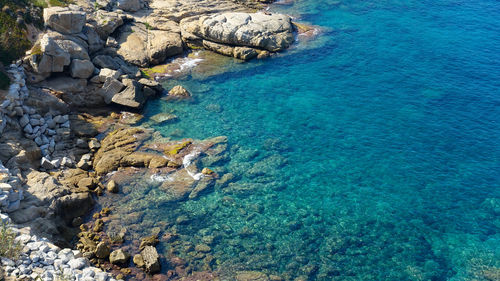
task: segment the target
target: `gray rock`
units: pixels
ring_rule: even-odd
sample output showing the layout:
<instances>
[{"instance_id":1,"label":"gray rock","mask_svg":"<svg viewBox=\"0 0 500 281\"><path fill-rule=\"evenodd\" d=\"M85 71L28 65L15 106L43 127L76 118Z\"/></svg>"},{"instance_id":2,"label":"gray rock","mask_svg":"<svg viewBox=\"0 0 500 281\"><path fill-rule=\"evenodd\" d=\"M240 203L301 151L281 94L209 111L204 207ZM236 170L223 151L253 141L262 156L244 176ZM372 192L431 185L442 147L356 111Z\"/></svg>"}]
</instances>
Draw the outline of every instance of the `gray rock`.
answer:
<instances>
[{"instance_id":1,"label":"gray rock","mask_svg":"<svg viewBox=\"0 0 500 281\"><path fill-rule=\"evenodd\" d=\"M75 78L81 78L86 79L90 77L93 74L94 70L94 66L91 61L87 60L73 59L70 66L70 75Z\"/></svg>"},{"instance_id":2,"label":"gray rock","mask_svg":"<svg viewBox=\"0 0 500 281\"><path fill-rule=\"evenodd\" d=\"M55 30L65 34L73 34L81 32L86 20L86 13L84 12L71 10L67 8L59 7L44 8L43 14L45 25L50 27Z\"/></svg>"},{"instance_id":3,"label":"gray rock","mask_svg":"<svg viewBox=\"0 0 500 281\"><path fill-rule=\"evenodd\" d=\"M55 168L55 167L52 162L48 159L44 157L42 157L41 162L41 167L47 170L51 170Z\"/></svg>"},{"instance_id":4,"label":"gray rock","mask_svg":"<svg viewBox=\"0 0 500 281\"><path fill-rule=\"evenodd\" d=\"M54 39L47 34L45 34L39 42L40 46L40 54L33 54L30 58L30 63L34 70L38 73L63 72L64 66L70 65L70 54L63 49L56 43Z\"/></svg>"},{"instance_id":5,"label":"gray rock","mask_svg":"<svg viewBox=\"0 0 500 281\"><path fill-rule=\"evenodd\" d=\"M108 69L116 70L120 69L120 64L115 61L111 56L103 55L97 55L92 61L94 65L100 68L110 68Z\"/></svg>"},{"instance_id":6,"label":"gray rock","mask_svg":"<svg viewBox=\"0 0 500 281\"><path fill-rule=\"evenodd\" d=\"M134 108L141 108L145 100L143 92L139 83L135 81L132 81L131 85L127 86L123 91L119 93L114 95L111 100L114 103L124 106Z\"/></svg>"},{"instance_id":7,"label":"gray rock","mask_svg":"<svg viewBox=\"0 0 500 281\"><path fill-rule=\"evenodd\" d=\"M125 86L119 81L118 80L111 77L107 77L99 93L104 99L107 104L111 103L112 100L114 96L120 92Z\"/></svg>"},{"instance_id":8,"label":"gray rock","mask_svg":"<svg viewBox=\"0 0 500 281\"><path fill-rule=\"evenodd\" d=\"M109 257L110 262L113 264L123 265L127 263L129 261L130 257L130 256L128 253L121 249L119 249L112 252L111 253Z\"/></svg>"}]
</instances>

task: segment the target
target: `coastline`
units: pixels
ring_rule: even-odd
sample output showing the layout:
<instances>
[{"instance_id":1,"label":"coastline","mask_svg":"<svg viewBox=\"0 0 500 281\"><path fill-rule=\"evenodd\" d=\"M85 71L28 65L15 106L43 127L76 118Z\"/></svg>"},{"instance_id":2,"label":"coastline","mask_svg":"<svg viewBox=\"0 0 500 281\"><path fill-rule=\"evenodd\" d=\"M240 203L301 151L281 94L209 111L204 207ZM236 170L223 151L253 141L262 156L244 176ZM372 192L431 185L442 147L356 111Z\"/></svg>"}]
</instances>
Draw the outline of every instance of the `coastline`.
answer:
<instances>
[{"instance_id":1,"label":"coastline","mask_svg":"<svg viewBox=\"0 0 500 281\"><path fill-rule=\"evenodd\" d=\"M88 260L106 270L112 269L116 279L125 278L132 270L120 266L132 258L127 252L123 258L110 262L105 261L120 250L120 243L115 244L107 234L101 233L103 222L110 211L100 212L89 224L82 224L94 205L93 197L108 192L116 192L116 181L102 177L113 171L142 168L155 174L178 171L178 188L171 193L172 202L196 197L221 178L209 169L197 170L189 161L204 151L216 148L227 141L223 137L207 140L164 141L149 129L133 128L134 124L142 118L139 113L147 99L161 95L164 91L157 82L142 78L138 67L163 61L170 56L180 54L178 44L175 51L163 50L145 59L150 62L143 65L143 58L126 58L130 53L120 54L126 61L109 61L109 53L117 46L114 38L105 43L109 50L101 55L97 52L104 44L100 31L84 26L81 13L88 13L91 7L70 5L70 9L58 8L53 12L67 14L78 19L87 38L86 48L91 56L84 54L82 39L50 32L42 34L41 39L24 59L10 66L9 72L14 79L2 104L1 137L15 142L25 138L27 144L10 149L7 162L1 166L5 184L2 200L3 205L2 223L15 223L11 230L21 234L15 239L25 246L18 263L2 258L2 264L8 276L31 278L41 277L45 280L57 279L56 273L59 265L63 277L78 280L115 280L112 276L89 264ZM236 46L229 48L193 35L197 31L195 26L184 39L193 48L201 47L243 60L268 57L271 51L278 51L288 47L290 43L283 43L282 47L266 46L264 50ZM137 6L134 1L122 1L127 5L121 9L129 9L128 14L96 11L115 22L134 22L144 25L127 34L141 33L141 28L149 29L148 14L140 15L148 5ZM135 264L148 273L157 273L159 256L154 248L159 231L152 234L152 243L142 246L133 259ZM220 0L219 6L194 11L196 20L200 15L223 14L227 12L251 12L261 5L253 2L248 6ZM79 232L79 250L62 249L48 241L64 246ZM167 16L166 29L171 33L171 22L186 17L185 10ZM268 277L256 272L241 272L239 280ZM191 272L170 271L168 278L191 278ZM193 278L212 280L217 274L208 272L194 273ZM188 99L190 95L177 97L171 92L168 96L177 99ZM90 67L88 61L102 68L100 72ZM54 72L69 71L72 78ZM161 9L155 20L164 15L165 11ZM102 22L96 21L107 29L107 19ZM112 26L108 33L114 32L120 26ZM160 34L158 38L171 37L167 34ZM60 29L59 22L53 28ZM155 140L149 145L143 142ZM138 17L130 17L137 12ZM290 23L288 30L294 29ZM116 105L106 105L112 101ZM52 16L47 12L45 18ZM239 17L245 14L234 14Z\"/></svg>"}]
</instances>

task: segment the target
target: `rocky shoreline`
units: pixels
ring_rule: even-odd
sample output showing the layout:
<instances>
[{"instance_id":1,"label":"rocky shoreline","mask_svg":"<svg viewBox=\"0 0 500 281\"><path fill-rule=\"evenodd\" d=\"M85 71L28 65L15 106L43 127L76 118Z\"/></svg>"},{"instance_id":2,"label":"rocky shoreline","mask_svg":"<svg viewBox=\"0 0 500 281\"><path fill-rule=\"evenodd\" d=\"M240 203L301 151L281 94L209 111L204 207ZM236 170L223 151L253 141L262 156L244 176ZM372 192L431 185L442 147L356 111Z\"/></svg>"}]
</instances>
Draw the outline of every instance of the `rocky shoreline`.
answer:
<instances>
[{"instance_id":1,"label":"rocky shoreline","mask_svg":"<svg viewBox=\"0 0 500 281\"><path fill-rule=\"evenodd\" d=\"M124 278L132 271L126 268L131 255L120 248L126 233L114 235L103 232L103 225L110 210L100 210L88 224L82 224L96 202L94 198L106 192L118 192L120 179L137 173L168 174L171 180L163 189L170 203L196 197L224 178L207 168L201 169L190 163L203 153L218 157L227 141L224 137L201 141L193 140L174 141L164 140L151 129L132 126L142 117L136 112L141 110L148 98L156 97L166 92L159 83L144 77L142 68L156 65L191 48L202 48L227 56L245 60L267 57L291 46L297 28L288 16L255 11L262 8L260 1L239 3L226 0L208 1L121 0L117 1L99 0L95 2L80 0L66 7L51 7L44 10L45 30L25 57L9 67L8 72L12 82L7 92L0 92L0 202L2 223L8 224L22 250L17 261L2 258L2 266L7 276L28 280L68 280L112 280ZM152 236L145 237L132 261L150 275L160 271L159 256L155 248L160 231L153 231ZM185 89L176 87L166 95L170 100L191 98ZM191 280L191 272L180 270L158 278ZM194 279L215 280L212 273L193 273ZM80 250L69 249L70 242L76 235L80 241L75 246ZM176 116L157 116L159 122L167 122ZM236 280L255 280L244 277ZM101 269L91 266L89 260ZM112 270L112 275L102 270Z\"/></svg>"}]
</instances>

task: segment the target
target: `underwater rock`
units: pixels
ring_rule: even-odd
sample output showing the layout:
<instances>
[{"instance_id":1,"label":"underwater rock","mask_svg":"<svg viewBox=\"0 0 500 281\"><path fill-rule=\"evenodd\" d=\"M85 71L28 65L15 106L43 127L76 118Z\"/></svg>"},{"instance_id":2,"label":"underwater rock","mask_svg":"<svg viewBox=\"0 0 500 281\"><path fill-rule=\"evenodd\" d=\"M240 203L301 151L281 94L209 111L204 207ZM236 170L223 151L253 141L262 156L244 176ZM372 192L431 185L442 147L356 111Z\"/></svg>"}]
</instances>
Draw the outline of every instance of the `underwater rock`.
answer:
<instances>
[{"instance_id":1,"label":"underwater rock","mask_svg":"<svg viewBox=\"0 0 500 281\"><path fill-rule=\"evenodd\" d=\"M183 86L179 85L178 85L174 87L168 92L168 95L169 97L183 99L192 97L191 96L191 95Z\"/></svg>"},{"instance_id":2,"label":"underwater rock","mask_svg":"<svg viewBox=\"0 0 500 281\"><path fill-rule=\"evenodd\" d=\"M143 250L141 251L141 255L144 262L145 271L151 274L152 274L156 273L160 271L160 267L159 256L156 249L152 246L145 246Z\"/></svg>"},{"instance_id":3,"label":"underwater rock","mask_svg":"<svg viewBox=\"0 0 500 281\"><path fill-rule=\"evenodd\" d=\"M269 281L269 279L267 275L261 272L255 271L239 271L241 272L237 272L235 277L237 281Z\"/></svg>"},{"instance_id":4,"label":"underwater rock","mask_svg":"<svg viewBox=\"0 0 500 281\"><path fill-rule=\"evenodd\" d=\"M98 258L103 259L107 258L110 254L110 249L109 245L105 242L100 242L99 245L98 243L94 252L95 256Z\"/></svg>"},{"instance_id":5,"label":"underwater rock","mask_svg":"<svg viewBox=\"0 0 500 281\"><path fill-rule=\"evenodd\" d=\"M157 124L161 124L160 123L176 121L178 118L176 115L168 113L160 113L149 118Z\"/></svg>"},{"instance_id":6,"label":"underwater rock","mask_svg":"<svg viewBox=\"0 0 500 281\"><path fill-rule=\"evenodd\" d=\"M109 259L112 264L121 265L126 265L130 258L130 255L125 251L121 249L119 249L112 252L111 253L109 257Z\"/></svg>"}]
</instances>

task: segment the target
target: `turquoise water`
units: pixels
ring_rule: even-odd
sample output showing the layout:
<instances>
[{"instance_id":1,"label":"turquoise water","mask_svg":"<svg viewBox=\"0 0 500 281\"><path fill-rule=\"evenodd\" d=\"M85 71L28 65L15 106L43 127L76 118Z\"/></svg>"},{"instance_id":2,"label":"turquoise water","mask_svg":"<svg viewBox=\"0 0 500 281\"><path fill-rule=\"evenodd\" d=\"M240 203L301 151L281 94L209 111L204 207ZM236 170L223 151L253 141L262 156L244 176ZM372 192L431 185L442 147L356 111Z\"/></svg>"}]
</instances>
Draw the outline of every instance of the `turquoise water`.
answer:
<instances>
[{"instance_id":1,"label":"turquoise water","mask_svg":"<svg viewBox=\"0 0 500 281\"><path fill-rule=\"evenodd\" d=\"M215 236L210 253L218 260L213 269L223 270L238 269L256 270L279 275L287 280L298 278L313 280L500 280L500 4L494 0L464 1L453 0L431 1L322 1L302 0L288 6L274 6L272 10L288 13L305 22L324 27L323 33L314 43L302 44L287 54L237 67L231 72L202 80L191 78L166 84L182 84L192 92L196 102L175 103L158 100L147 105L146 116L162 112L173 112L180 118L178 123L154 127L176 140L185 137L202 139L222 135L229 136L227 160L208 166L221 173L235 174L233 185L251 187L246 191L218 189L199 198L170 206L159 206L147 210L143 220L174 220L179 216L187 216L189 221L181 225L170 224L186 240L198 245L207 236ZM203 262L193 260L193 269L202 270ZM160 249L166 253L170 246L162 243ZM189 260L189 256L181 251L178 255ZM156 194L154 190L138 192Z\"/></svg>"}]
</instances>

